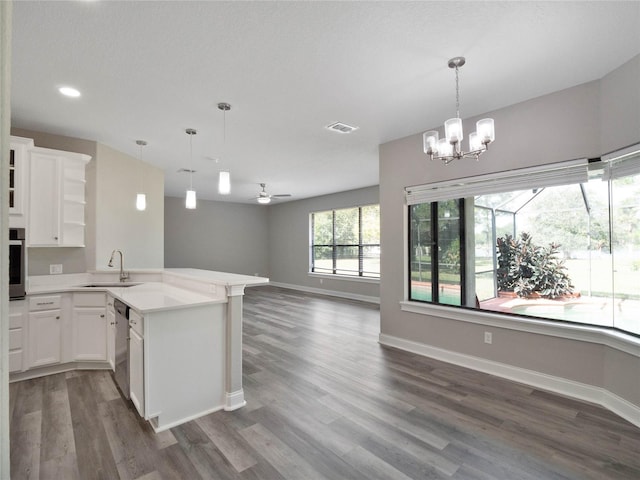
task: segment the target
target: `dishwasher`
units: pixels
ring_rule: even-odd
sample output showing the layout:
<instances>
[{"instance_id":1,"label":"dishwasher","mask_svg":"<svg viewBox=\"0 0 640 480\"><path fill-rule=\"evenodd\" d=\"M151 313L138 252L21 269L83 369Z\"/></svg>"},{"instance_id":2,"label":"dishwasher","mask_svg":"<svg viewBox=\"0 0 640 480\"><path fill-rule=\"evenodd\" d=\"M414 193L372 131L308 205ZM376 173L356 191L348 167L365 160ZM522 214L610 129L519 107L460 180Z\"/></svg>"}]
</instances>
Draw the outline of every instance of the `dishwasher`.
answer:
<instances>
[{"instance_id":1,"label":"dishwasher","mask_svg":"<svg viewBox=\"0 0 640 480\"><path fill-rule=\"evenodd\" d=\"M124 303L114 298L114 305L116 322L115 349L115 367L114 378L116 383L122 394L126 399L130 399L129 378L129 307Z\"/></svg>"}]
</instances>

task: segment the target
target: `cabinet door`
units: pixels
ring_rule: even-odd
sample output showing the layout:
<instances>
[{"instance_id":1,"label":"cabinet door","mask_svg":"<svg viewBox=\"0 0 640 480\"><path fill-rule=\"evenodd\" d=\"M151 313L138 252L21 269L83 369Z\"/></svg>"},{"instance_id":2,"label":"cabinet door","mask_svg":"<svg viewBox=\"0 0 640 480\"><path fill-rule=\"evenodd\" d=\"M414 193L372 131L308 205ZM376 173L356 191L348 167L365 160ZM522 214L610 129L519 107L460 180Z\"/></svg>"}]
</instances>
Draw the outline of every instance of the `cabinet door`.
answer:
<instances>
[{"instance_id":1,"label":"cabinet door","mask_svg":"<svg viewBox=\"0 0 640 480\"><path fill-rule=\"evenodd\" d=\"M28 349L30 361L29 366L31 368L60 362L61 356L61 310L48 310L46 311L33 312L29 314L29 338Z\"/></svg>"},{"instance_id":2,"label":"cabinet door","mask_svg":"<svg viewBox=\"0 0 640 480\"><path fill-rule=\"evenodd\" d=\"M73 359L77 361L87 360L94 361L105 361L107 358L107 323L106 319L105 308L100 308L91 307L87 308L74 308L73 317L73 331L72 335L73 355Z\"/></svg>"},{"instance_id":3,"label":"cabinet door","mask_svg":"<svg viewBox=\"0 0 640 480\"><path fill-rule=\"evenodd\" d=\"M30 165L30 180L29 184L30 198L27 237L28 246L57 246L60 242L60 161L57 156L32 151Z\"/></svg>"},{"instance_id":4,"label":"cabinet door","mask_svg":"<svg viewBox=\"0 0 640 480\"><path fill-rule=\"evenodd\" d=\"M130 338L130 355L129 359L130 365L130 398L141 416L144 417L144 375L143 368L144 364L143 355L143 338L134 330L129 328Z\"/></svg>"},{"instance_id":5,"label":"cabinet door","mask_svg":"<svg viewBox=\"0 0 640 480\"><path fill-rule=\"evenodd\" d=\"M115 371L115 323L116 319L112 304L113 304L113 299L110 298L111 305L108 304L107 309L107 357L112 370Z\"/></svg>"},{"instance_id":6,"label":"cabinet door","mask_svg":"<svg viewBox=\"0 0 640 480\"><path fill-rule=\"evenodd\" d=\"M21 228L26 228L25 218L26 208L26 200L28 192L28 188L26 181L28 173L27 156L27 150L33 147L33 139L11 136L10 141L9 172L9 186L8 190L9 198L9 221L10 227Z\"/></svg>"}]
</instances>

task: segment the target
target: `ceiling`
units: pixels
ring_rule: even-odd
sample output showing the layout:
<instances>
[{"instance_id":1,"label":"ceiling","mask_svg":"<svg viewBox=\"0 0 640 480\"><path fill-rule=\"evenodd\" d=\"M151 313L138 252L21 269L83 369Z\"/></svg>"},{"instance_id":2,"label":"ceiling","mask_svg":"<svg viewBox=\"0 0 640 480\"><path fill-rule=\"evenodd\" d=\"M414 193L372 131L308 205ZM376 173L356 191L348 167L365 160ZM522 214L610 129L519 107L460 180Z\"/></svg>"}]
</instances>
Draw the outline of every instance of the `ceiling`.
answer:
<instances>
[{"instance_id":1,"label":"ceiling","mask_svg":"<svg viewBox=\"0 0 640 480\"><path fill-rule=\"evenodd\" d=\"M455 114L455 76L447 66L448 58L463 55L468 62L460 71L461 117L475 115L599 78L640 53L640 2L400 2L265 2L105 1L39 2L15 1L13 11L12 126L97 141L138 158L137 138L148 141L141 158L165 170L165 195L183 196L189 182L188 174L176 172L181 168L194 168L193 184L199 199L250 203L264 181L270 194L290 193L293 200L378 184L378 144L436 127ZM217 171L224 169L231 171L232 194L224 197L217 194ZM336 134L323 127L337 121L360 127L351 134ZM61 85L71 85L83 92L79 99L64 98L56 90ZM192 164L186 128L195 128ZM216 105L226 101L233 107L226 114L226 136L224 114ZM496 125L496 141L500 141L500 125Z\"/></svg>"}]
</instances>

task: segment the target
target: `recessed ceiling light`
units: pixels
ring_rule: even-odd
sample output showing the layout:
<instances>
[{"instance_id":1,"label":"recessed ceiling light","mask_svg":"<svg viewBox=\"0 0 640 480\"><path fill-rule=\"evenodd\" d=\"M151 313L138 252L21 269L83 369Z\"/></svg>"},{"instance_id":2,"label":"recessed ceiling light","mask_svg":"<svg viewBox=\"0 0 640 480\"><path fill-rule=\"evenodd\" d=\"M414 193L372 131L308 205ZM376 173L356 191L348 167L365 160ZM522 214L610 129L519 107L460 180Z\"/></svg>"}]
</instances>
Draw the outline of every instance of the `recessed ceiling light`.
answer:
<instances>
[{"instance_id":1,"label":"recessed ceiling light","mask_svg":"<svg viewBox=\"0 0 640 480\"><path fill-rule=\"evenodd\" d=\"M80 91L72 87L64 86L66 87L61 87L58 89L61 94L66 96L69 97L80 97L81 95Z\"/></svg>"}]
</instances>

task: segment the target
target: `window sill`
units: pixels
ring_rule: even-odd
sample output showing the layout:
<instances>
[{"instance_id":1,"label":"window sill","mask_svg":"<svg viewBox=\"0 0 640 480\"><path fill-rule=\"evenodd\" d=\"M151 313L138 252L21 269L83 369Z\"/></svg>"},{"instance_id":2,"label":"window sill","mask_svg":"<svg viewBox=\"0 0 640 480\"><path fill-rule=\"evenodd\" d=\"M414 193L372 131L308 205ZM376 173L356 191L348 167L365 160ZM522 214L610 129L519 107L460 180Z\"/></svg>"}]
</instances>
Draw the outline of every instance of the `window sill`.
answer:
<instances>
[{"instance_id":1,"label":"window sill","mask_svg":"<svg viewBox=\"0 0 640 480\"><path fill-rule=\"evenodd\" d=\"M357 282L366 283L379 284L381 279L377 278L352 276L333 274L324 274L320 273L308 272L308 276L310 277L326 279L339 280L353 281Z\"/></svg>"},{"instance_id":2,"label":"window sill","mask_svg":"<svg viewBox=\"0 0 640 480\"><path fill-rule=\"evenodd\" d=\"M538 320L508 316L495 312L473 310L409 301L400 301L400 307L402 311L489 326L575 340L605 345L640 358L640 338L619 331L591 326L557 322L546 320Z\"/></svg>"}]
</instances>

